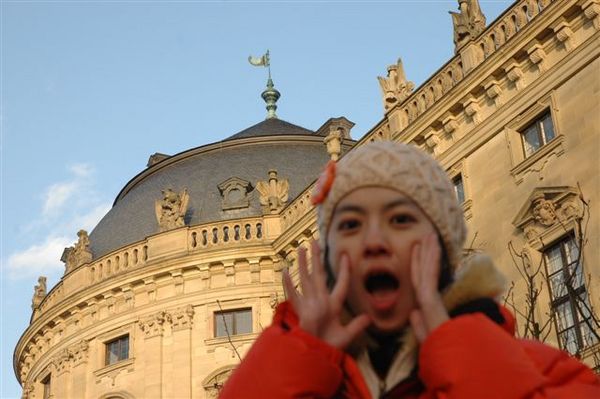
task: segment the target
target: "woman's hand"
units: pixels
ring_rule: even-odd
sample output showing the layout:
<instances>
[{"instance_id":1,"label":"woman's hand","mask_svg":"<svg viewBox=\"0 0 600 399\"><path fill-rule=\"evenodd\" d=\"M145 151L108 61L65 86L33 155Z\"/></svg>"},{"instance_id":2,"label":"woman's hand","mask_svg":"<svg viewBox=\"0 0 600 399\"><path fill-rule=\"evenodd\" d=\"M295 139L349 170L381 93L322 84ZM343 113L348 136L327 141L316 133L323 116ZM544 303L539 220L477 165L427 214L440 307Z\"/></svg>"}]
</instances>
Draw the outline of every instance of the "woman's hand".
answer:
<instances>
[{"instance_id":1,"label":"woman's hand","mask_svg":"<svg viewBox=\"0 0 600 399\"><path fill-rule=\"evenodd\" d=\"M345 325L341 323L340 317L347 293L349 284L350 265L347 255L342 256L336 283L331 293L327 290L326 279L326 273L322 264L319 244L315 240L311 244L311 253L312 273L308 273L306 250L301 248L298 253L300 285L302 290L302 294L298 293L295 288L288 272L284 272L283 279L286 294L298 314L300 327L304 330L337 348L343 349L370 324L369 316L361 314Z\"/></svg>"},{"instance_id":2,"label":"woman's hand","mask_svg":"<svg viewBox=\"0 0 600 399\"><path fill-rule=\"evenodd\" d=\"M413 310L410 315L410 323L419 342L423 342L432 331L450 318L443 304L442 298L438 290L438 285L440 270L441 251L437 234L433 233L423 238L420 243L416 244L413 248L411 262L411 278L414 289L417 302L417 309Z\"/></svg>"}]
</instances>

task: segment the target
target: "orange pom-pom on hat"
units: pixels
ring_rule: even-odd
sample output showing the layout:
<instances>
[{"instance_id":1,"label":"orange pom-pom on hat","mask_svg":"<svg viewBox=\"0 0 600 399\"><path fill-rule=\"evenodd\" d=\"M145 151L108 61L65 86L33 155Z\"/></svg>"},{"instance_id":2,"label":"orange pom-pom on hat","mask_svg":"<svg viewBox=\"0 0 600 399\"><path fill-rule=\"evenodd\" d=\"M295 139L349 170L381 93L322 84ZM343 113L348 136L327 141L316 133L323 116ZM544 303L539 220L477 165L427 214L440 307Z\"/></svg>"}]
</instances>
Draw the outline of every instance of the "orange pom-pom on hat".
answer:
<instances>
[{"instance_id":1,"label":"orange pom-pom on hat","mask_svg":"<svg viewBox=\"0 0 600 399\"><path fill-rule=\"evenodd\" d=\"M311 201L313 205L317 205L322 203L326 198L333 184L335 177L336 165L336 161L330 160L316 182L314 191L312 195Z\"/></svg>"}]
</instances>

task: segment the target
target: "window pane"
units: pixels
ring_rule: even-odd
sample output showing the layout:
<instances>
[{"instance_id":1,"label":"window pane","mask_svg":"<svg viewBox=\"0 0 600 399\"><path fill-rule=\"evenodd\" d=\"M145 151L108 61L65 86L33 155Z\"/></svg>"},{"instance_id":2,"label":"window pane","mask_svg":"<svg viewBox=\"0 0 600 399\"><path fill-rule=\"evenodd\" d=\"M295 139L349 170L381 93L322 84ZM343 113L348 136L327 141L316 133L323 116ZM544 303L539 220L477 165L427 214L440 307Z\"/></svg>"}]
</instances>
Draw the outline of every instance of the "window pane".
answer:
<instances>
[{"instance_id":1,"label":"window pane","mask_svg":"<svg viewBox=\"0 0 600 399\"><path fill-rule=\"evenodd\" d=\"M216 312L215 315L215 324L216 328L215 335L216 337L227 336L229 331L229 335L234 334L233 329L233 314L230 312Z\"/></svg>"},{"instance_id":2,"label":"window pane","mask_svg":"<svg viewBox=\"0 0 600 399\"><path fill-rule=\"evenodd\" d=\"M127 335L106 343L106 355L105 364L109 365L129 358L129 336Z\"/></svg>"},{"instance_id":3,"label":"window pane","mask_svg":"<svg viewBox=\"0 0 600 399\"><path fill-rule=\"evenodd\" d=\"M558 326L559 331L566 330L574 325L574 321L572 312L571 303L567 302L558 306L556 309L556 314Z\"/></svg>"},{"instance_id":4,"label":"window pane","mask_svg":"<svg viewBox=\"0 0 600 399\"><path fill-rule=\"evenodd\" d=\"M120 355L120 360L128 359L129 358L128 354L129 348L129 340L128 336L126 337L125 337L119 342L121 342Z\"/></svg>"},{"instance_id":5,"label":"window pane","mask_svg":"<svg viewBox=\"0 0 600 399\"><path fill-rule=\"evenodd\" d=\"M523 139L525 150L526 157L532 154L541 147L540 138L538 131L537 124L535 124L526 129L526 130L523 134Z\"/></svg>"},{"instance_id":6,"label":"window pane","mask_svg":"<svg viewBox=\"0 0 600 399\"><path fill-rule=\"evenodd\" d=\"M236 314L236 334L246 334L252 332L252 316L251 309L245 309L247 310L238 311Z\"/></svg>"},{"instance_id":7,"label":"window pane","mask_svg":"<svg viewBox=\"0 0 600 399\"><path fill-rule=\"evenodd\" d=\"M453 183L456 195L459 203L463 203L465 201L464 188L462 177L461 175L460 175L453 179Z\"/></svg>"},{"instance_id":8,"label":"window pane","mask_svg":"<svg viewBox=\"0 0 600 399\"><path fill-rule=\"evenodd\" d=\"M215 336L220 337L227 336L227 332L230 335L252 333L252 309L239 309L234 311L216 312L214 313L215 323Z\"/></svg>"},{"instance_id":9,"label":"window pane","mask_svg":"<svg viewBox=\"0 0 600 399\"><path fill-rule=\"evenodd\" d=\"M577 247L577 245L573 237L572 237L565 242L565 251L567 255L567 260L569 263L577 261L579 256L579 251Z\"/></svg>"},{"instance_id":10,"label":"window pane","mask_svg":"<svg viewBox=\"0 0 600 399\"><path fill-rule=\"evenodd\" d=\"M564 331L559 334L559 339L561 343L562 348L571 354L577 353L578 349L577 339L575 331L572 327L571 329Z\"/></svg>"},{"instance_id":11,"label":"window pane","mask_svg":"<svg viewBox=\"0 0 600 399\"><path fill-rule=\"evenodd\" d=\"M583 322L581 325L581 331L582 337L583 343L582 341L583 347L585 347L592 346L598 342L598 340L596 336L592 331L588 325L587 323ZM593 321L589 321L591 322L593 327Z\"/></svg>"},{"instance_id":12,"label":"window pane","mask_svg":"<svg viewBox=\"0 0 600 399\"><path fill-rule=\"evenodd\" d=\"M562 271L558 271L558 272L549 277L552 300L555 300L564 296L567 295L566 285L564 281L564 274Z\"/></svg>"},{"instance_id":13,"label":"window pane","mask_svg":"<svg viewBox=\"0 0 600 399\"><path fill-rule=\"evenodd\" d=\"M555 136L553 125L550 113L544 115L542 121L542 125L544 137L546 143L553 139Z\"/></svg>"},{"instance_id":14,"label":"window pane","mask_svg":"<svg viewBox=\"0 0 600 399\"><path fill-rule=\"evenodd\" d=\"M561 270L562 270L564 265L561 252L560 243L548 249L544 252L546 256L547 265L549 274L552 274Z\"/></svg>"}]
</instances>

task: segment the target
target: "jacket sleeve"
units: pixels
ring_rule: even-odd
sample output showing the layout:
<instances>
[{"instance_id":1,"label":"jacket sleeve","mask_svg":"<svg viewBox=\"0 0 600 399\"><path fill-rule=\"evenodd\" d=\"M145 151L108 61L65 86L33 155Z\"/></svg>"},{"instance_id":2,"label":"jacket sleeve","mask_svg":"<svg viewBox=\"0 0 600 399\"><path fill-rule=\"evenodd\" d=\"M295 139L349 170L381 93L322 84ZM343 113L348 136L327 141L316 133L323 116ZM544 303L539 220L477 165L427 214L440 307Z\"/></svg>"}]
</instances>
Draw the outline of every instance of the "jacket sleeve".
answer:
<instances>
[{"instance_id":1,"label":"jacket sleeve","mask_svg":"<svg viewBox=\"0 0 600 399\"><path fill-rule=\"evenodd\" d=\"M261 334L241 363L231 375L220 394L220 399L267 398L331 398L339 388L343 378L342 363L346 355L341 351L329 345L299 328L291 304L285 302L278 307L273 324Z\"/></svg>"},{"instance_id":2,"label":"jacket sleeve","mask_svg":"<svg viewBox=\"0 0 600 399\"><path fill-rule=\"evenodd\" d=\"M428 390L435 393L434 397L448 399L468 398L529 399L593 399L600 398L600 380L589 368L565 353L538 342L516 339L492 321L482 314L469 314L452 319L434 330L422 345L419 357L420 376Z\"/></svg>"}]
</instances>

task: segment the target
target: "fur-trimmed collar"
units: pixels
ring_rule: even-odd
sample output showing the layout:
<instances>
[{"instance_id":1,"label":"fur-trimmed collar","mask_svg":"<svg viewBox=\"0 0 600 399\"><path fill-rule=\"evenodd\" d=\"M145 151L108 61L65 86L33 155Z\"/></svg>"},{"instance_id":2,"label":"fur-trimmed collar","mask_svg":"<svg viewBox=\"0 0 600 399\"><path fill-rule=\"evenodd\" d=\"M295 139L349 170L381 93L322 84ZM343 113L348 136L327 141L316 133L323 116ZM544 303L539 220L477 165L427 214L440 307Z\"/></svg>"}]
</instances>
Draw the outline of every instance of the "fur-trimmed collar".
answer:
<instances>
[{"instance_id":1,"label":"fur-trimmed collar","mask_svg":"<svg viewBox=\"0 0 600 399\"><path fill-rule=\"evenodd\" d=\"M488 298L497 299L504 291L506 282L505 278L494 265L490 257L484 254L477 253L467 257L455 275L455 280L442 295L443 303L449 313L461 306L482 298ZM415 367L418 354L418 342L411 328L407 327L406 331L400 338L402 347L395 356L384 382L378 377L371 364L368 353L368 348L378 344L368 337L362 337L353 347L354 356L373 398L377 398L382 393L395 386L410 375Z\"/></svg>"}]
</instances>

